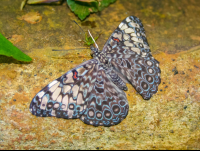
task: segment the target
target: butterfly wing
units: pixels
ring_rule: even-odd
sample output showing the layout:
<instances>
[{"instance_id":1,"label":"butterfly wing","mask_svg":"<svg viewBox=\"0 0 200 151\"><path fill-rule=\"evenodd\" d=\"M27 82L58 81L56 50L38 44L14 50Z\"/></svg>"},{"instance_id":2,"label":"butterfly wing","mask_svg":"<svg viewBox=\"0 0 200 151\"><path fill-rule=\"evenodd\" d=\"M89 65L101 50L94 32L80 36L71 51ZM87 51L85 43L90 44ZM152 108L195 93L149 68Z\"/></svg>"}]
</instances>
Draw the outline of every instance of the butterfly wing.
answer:
<instances>
[{"instance_id":1,"label":"butterfly wing","mask_svg":"<svg viewBox=\"0 0 200 151\"><path fill-rule=\"evenodd\" d=\"M85 111L87 102L85 101L87 92L88 93L90 93L90 86L92 86L96 78L95 74L97 73L96 68L96 67L98 63L96 59L92 59L83 63L71 70L52 82L41 90L33 99L30 105L30 109L31 113L37 116L44 116L42 117L50 116L54 116L68 119L73 118L79 118Z\"/></svg>"},{"instance_id":2,"label":"butterfly wing","mask_svg":"<svg viewBox=\"0 0 200 151\"><path fill-rule=\"evenodd\" d=\"M106 54L113 66L117 71L123 74L126 78L135 88L142 96L145 99L150 99L152 95L156 93L158 89L158 85L161 83L160 74L161 72L159 66L159 62L153 58L146 38L145 31L141 22L138 18L133 16L129 16L120 23L120 24L110 37L106 43L102 51Z\"/></svg>"},{"instance_id":3,"label":"butterfly wing","mask_svg":"<svg viewBox=\"0 0 200 151\"><path fill-rule=\"evenodd\" d=\"M100 64L97 74L96 79L96 80L92 88L92 92L88 94L88 96L86 100L88 102L86 110L80 119L85 123L88 124L95 126L110 126L115 125L119 123L127 116L129 107L128 104L126 96L123 90L119 89L110 79L110 78L106 73L106 72Z\"/></svg>"},{"instance_id":4,"label":"butterfly wing","mask_svg":"<svg viewBox=\"0 0 200 151\"><path fill-rule=\"evenodd\" d=\"M31 113L37 116L44 116L42 117L51 116L56 116L56 117L69 119L74 118L80 118L84 123L96 126L109 126L120 123L122 119L124 119L128 113L128 104L125 93L117 87L112 83L102 67L95 58L80 65L69 71L59 78L55 80L41 90L33 99L30 105L30 109Z\"/></svg>"}]
</instances>

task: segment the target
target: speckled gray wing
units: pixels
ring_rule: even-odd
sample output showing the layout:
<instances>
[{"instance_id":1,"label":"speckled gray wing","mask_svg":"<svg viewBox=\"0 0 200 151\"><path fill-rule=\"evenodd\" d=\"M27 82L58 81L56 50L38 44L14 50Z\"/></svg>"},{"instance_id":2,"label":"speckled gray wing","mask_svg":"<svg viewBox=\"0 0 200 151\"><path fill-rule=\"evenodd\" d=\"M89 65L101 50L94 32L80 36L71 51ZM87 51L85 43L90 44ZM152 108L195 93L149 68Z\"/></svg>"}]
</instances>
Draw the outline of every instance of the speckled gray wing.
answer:
<instances>
[{"instance_id":1,"label":"speckled gray wing","mask_svg":"<svg viewBox=\"0 0 200 151\"><path fill-rule=\"evenodd\" d=\"M89 92L87 97L86 102L88 102L86 109L86 110L80 119L85 123L95 126L110 126L115 125L119 123L127 116L129 108L126 96L123 90L119 89L111 80L109 76L109 75L106 74L106 72L100 64L97 74L96 79L96 80L92 88L92 90L90 94Z\"/></svg>"},{"instance_id":2,"label":"speckled gray wing","mask_svg":"<svg viewBox=\"0 0 200 151\"><path fill-rule=\"evenodd\" d=\"M42 89L33 99L30 105L30 109L31 113L37 116L43 116L41 117L52 116L56 116L56 117L69 119L74 118L79 118L86 110L87 104L86 99L87 93L91 93L91 88L93 85L96 79L97 70L96 66L98 66L98 62L96 59L92 59L83 63L71 70L66 73L59 78L55 80Z\"/></svg>"},{"instance_id":3,"label":"speckled gray wing","mask_svg":"<svg viewBox=\"0 0 200 151\"><path fill-rule=\"evenodd\" d=\"M156 93L158 90L158 85L159 85L161 81L159 76L160 70L158 66L158 62L154 59L148 58L138 57L134 57L134 55L127 59L125 54L122 58L111 58L111 62L115 69L124 75L127 79L135 88L140 95L145 99L150 99L152 95Z\"/></svg>"},{"instance_id":4,"label":"speckled gray wing","mask_svg":"<svg viewBox=\"0 0 200 151\"><path fill-rule=\"evenodd\" d=\"M60 118L72 119L73 118L80 118L84 123L96 126L109 126L117 124L121 122L125 118L128 113L128 105L125 93L111 82L108 75L106 75L105 71L96 59L92 59L67 72L67 73L52 82L41 90L33 99L30 105L30 110L33 115L45 117L48 116L54 116Z\"/></svg>"},{"instance_id":5,"label":"speckled gray wing","mask_svg":"<svg viewBox=\"0 0 200 151\"><path fill-rule=\"evenodd\" d=\"M116 70L124 75L125 77L135 88L142 96L145 99L150 99L152 95L156 93L158 89L158 85L159 85L161 81L160 76L161 71L159 67L159 62L153 58L150 49L149 45L146 38L145 31L141 22L138 18L133 16L129 16L120 23L120 24L110 37L106 43L102 51L103 51L115 69Z\"/></svg>"}]
</instances>

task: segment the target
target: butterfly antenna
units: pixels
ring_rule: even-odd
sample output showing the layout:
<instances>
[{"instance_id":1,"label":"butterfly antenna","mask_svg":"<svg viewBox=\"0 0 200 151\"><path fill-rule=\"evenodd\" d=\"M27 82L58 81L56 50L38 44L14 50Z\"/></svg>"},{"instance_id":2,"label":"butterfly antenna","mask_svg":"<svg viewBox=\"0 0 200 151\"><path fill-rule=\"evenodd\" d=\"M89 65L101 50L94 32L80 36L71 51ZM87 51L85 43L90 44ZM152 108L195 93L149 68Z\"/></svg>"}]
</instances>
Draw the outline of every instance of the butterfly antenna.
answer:
<instances>
[{"instance_id":1,"label":"butterfly antenna","mask_svg":"<svg viewBox=\"0 0 200 151\"><path fill-rule=\"evenodd\" d=\"M70 49L64 50L65 49L62 50L52 49L52 51L67 51L74 50L85 49L89 49L87 48L78 48L74 49Z\"/></svg>"},{"instance_id":2,"label":"butterfly antenna","mask_svg":"<svg viewBox=\"0 0 200 151\"><path fill-rule=\"evenodd\" d=\"M94 42L97 49L99 50L98 45L96 43L89 30L88 31L88 32L90 36Z\"/></svg>"},{"instance_id":3,"label":"butterfly antenna","mask_svg":"<svg viewBox=\"0 0 200 151\"><path fill-rule=\"evenodd\" d=\"M83 30L76 21L74 21L79 27L82 31L84 34L85 32Z\"/></svg>"}]
</instances>

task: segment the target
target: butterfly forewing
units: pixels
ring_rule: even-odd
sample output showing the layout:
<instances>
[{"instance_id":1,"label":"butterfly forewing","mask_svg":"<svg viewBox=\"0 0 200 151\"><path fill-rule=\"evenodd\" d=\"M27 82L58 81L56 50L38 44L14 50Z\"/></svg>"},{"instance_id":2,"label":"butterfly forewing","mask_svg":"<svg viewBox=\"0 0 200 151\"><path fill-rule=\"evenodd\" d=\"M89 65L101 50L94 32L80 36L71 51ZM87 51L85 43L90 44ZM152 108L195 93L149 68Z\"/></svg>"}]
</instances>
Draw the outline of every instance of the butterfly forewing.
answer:
<instances>
[{"instance_id":1,"label":"butterfly forewing","mask_svg":"<svg viewBox=\"0 0 200 151\"><path fill-rule=\"evenodd\" d=\"M123 20L107 41L105 47L104 45L103 51L110 60L115 69L123 74L127 79L136 89L140 93L144 99L150 99L152 95L156 93L158 89L158 85L161 83L160 76L161 72L159 66L159 62L152 57L149 45L146 38L145 31L141 22L138 18L133 16L130 16Z\"/></svg>"},{"instance_id":2,"label":"butterfly forewing","mask_svg":"<svg viewBox=\"0 0 200 151\"><path fill-rule=\"evenodd\" d=\"M97 66L97 62L96 58L91 60L87 61L73 69L69 71L59 78L55 80L41 90L33 99L30 105L30 109L31 113L37 116L53 116L65 118L78 118L84 113L86 108L86 104L85 100L87 96L88 93L90 93L90 86L92 86L94 82L96 77L95 76L96 71L95 68Z\"/></svg>"}]
</instances>

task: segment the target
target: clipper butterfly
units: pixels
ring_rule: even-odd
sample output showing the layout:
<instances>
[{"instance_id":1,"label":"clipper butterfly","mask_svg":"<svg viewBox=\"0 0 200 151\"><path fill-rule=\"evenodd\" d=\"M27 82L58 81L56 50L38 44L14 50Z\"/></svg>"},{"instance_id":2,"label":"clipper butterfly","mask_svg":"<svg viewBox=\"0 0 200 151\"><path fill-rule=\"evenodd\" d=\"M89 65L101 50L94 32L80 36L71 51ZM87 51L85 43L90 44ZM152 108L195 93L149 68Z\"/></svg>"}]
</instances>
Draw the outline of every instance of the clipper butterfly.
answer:
<instances>
[{"instance_id":1,"label":"clipper butterfly","mask_svg":"<svg viewBox=\"0 0 200 151\"><path fill-rule=\"evenodd\" d=\"M153 58L146 38L145 31L141 22L137 17L129 16L121 22L117 29L112 34L101 51L97 48L91 47L93 54L93 59L87 61L72 69L43 88L33 99L30 105L30 112L34 115L43 117L50 116L55 116L55 117L68 119L77 118L81 119L84 123L96 126L110 126L118 124L127 116L129 109L128 101L124 92L127 88L125 82L129 82L144 99L150 99L152 95L156 93L159 85L161 81L160 74L159 62Z\"/></svg>"}]
</instances>

